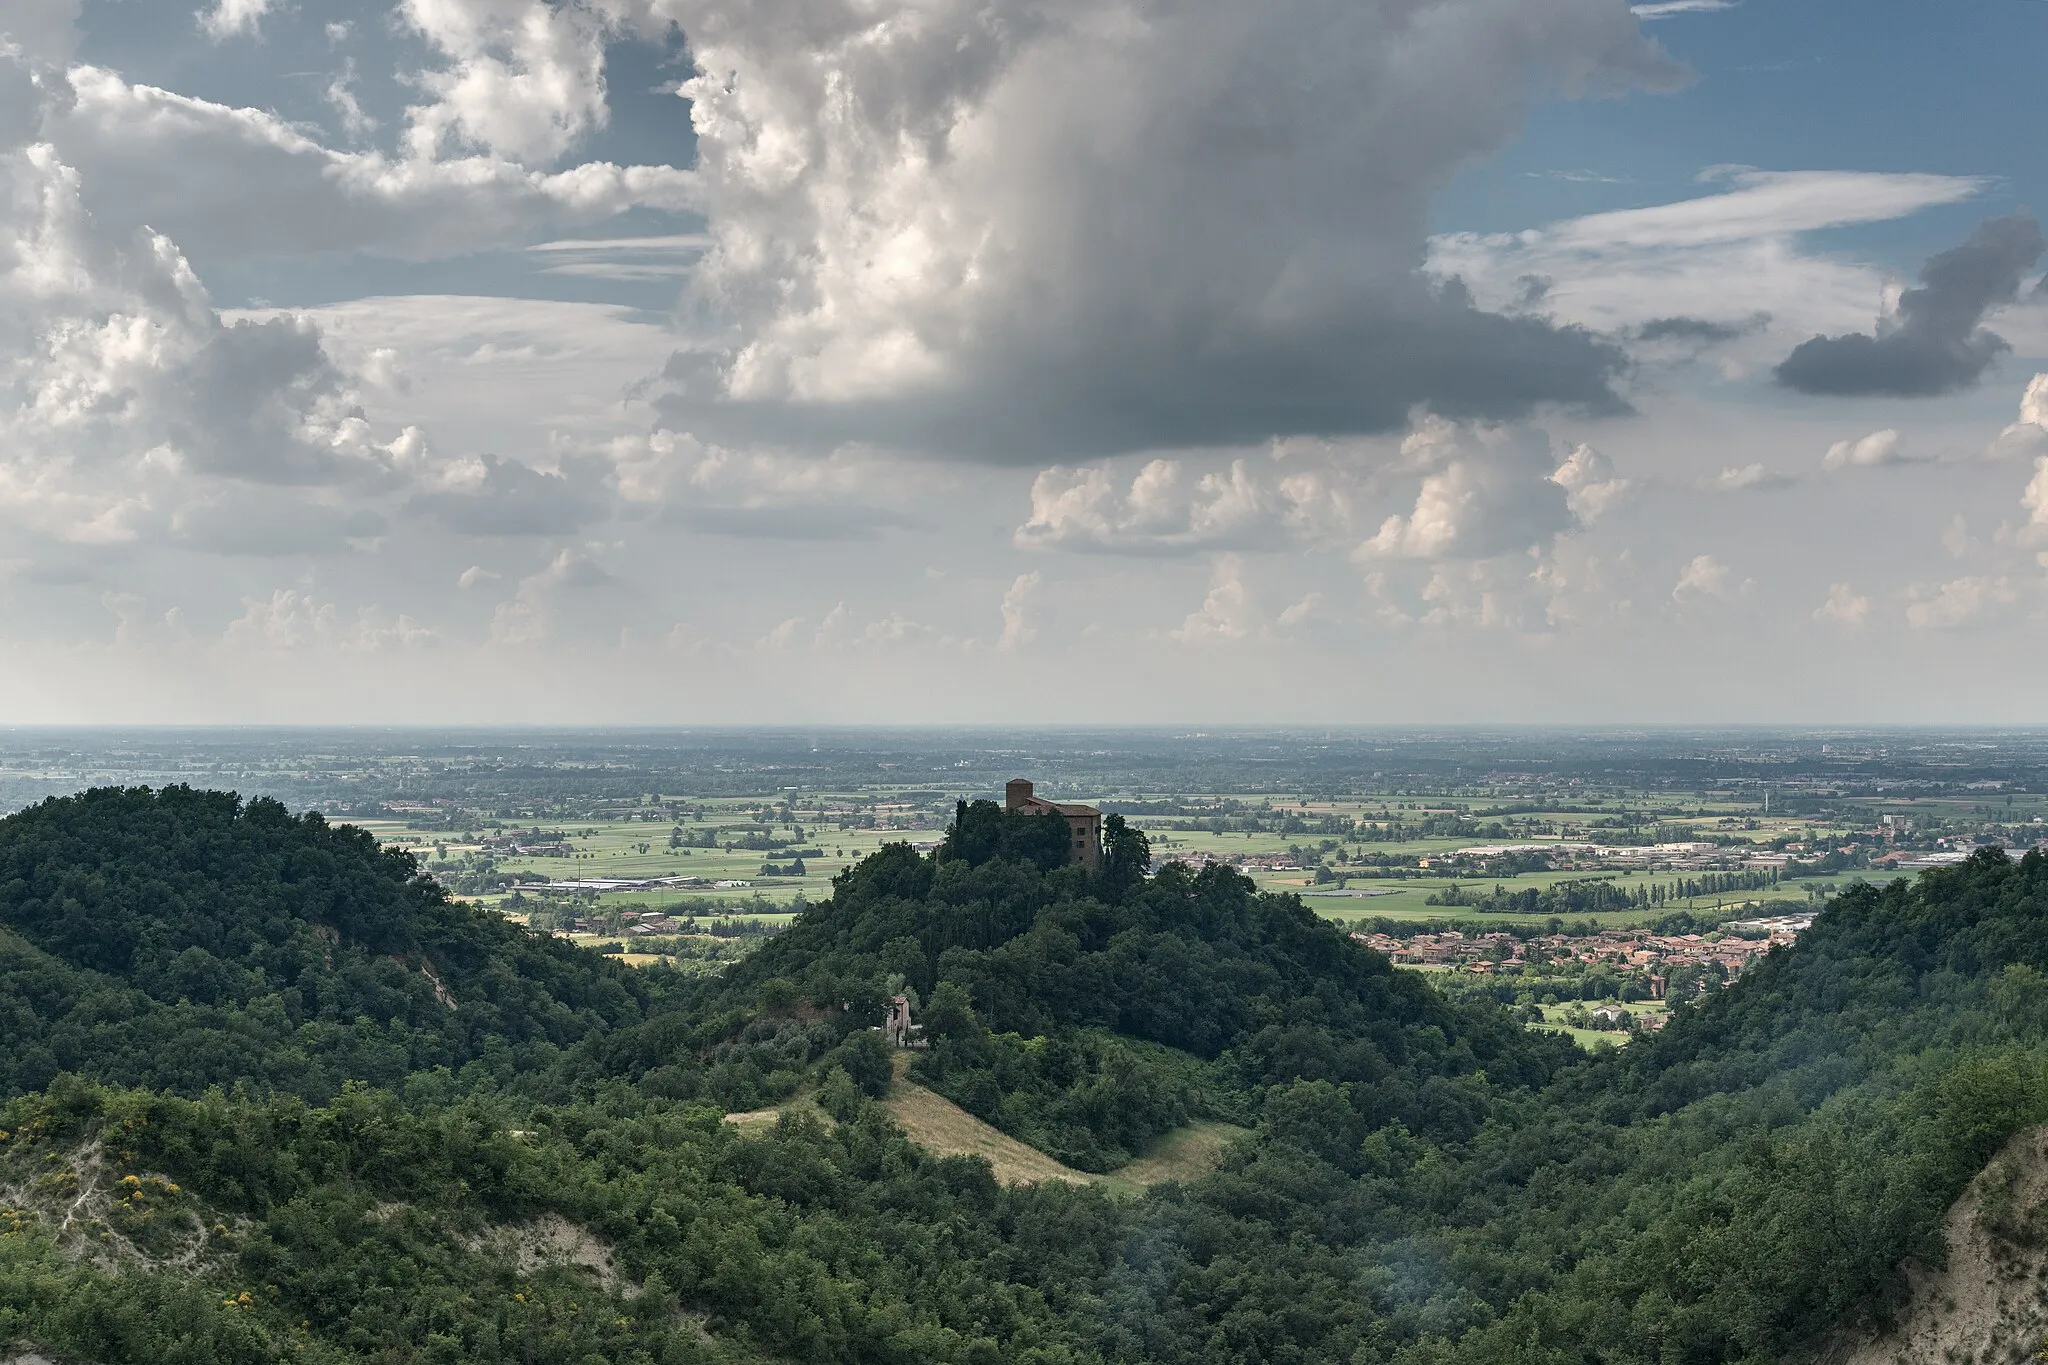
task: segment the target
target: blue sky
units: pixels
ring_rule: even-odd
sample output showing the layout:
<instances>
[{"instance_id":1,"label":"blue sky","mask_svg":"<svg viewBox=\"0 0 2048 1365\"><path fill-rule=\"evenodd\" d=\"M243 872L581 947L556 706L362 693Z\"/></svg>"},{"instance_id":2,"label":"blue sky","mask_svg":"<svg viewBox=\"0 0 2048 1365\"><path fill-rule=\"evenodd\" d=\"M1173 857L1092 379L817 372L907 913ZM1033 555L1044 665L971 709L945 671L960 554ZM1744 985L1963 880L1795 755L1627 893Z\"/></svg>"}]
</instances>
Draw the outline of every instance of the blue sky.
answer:
<instances>
[{"instance_id":1,"label":"blue sky","mask_svg":"<svg viewBox=\"0 0 2048 1365\"><path fill-rule=\"evenodd\" d=\"M1687 88L1653 95L1547 104L1534 114L1524 135L1492 162L1469 173L1438 206L1439 224L1450 229L1509 230L1549 218L1678 198L1701 167L1731 163L1784 169L1814 167L1925 171L1993 177L2003 182L1983 203L1997 212L2048 203L2048 159L2039 155L2038 55L2048 41L2048 6L2037 0L1963 0L1937 5L1888 0L1850 4L1820 0L1746 0L1717 11L1672 14L1647 25L1647 31L1696 74ZM1915 218L1856 233L1857 245L1897 253L1902 268L1961 235L1974 221L1966 211ZM1559 172L1590 172L1620 183L1550 181Z\"/></svg>"},{"instance_id":2,"label":"blue sky","mask_svg":"<svg viewBox=\"0 0 2048 1365\"><path fill-rule=\"evenodd\" d=\"M1183 0L796 0L740 6L709 0L20 0L0 26L0 578L0 705L19 720L2002 720L2046 720L2033 678L2048 660L2048 290L2042 287L2039 0L1626 6L1619 0Z\"/></svg>"}]
</instances>

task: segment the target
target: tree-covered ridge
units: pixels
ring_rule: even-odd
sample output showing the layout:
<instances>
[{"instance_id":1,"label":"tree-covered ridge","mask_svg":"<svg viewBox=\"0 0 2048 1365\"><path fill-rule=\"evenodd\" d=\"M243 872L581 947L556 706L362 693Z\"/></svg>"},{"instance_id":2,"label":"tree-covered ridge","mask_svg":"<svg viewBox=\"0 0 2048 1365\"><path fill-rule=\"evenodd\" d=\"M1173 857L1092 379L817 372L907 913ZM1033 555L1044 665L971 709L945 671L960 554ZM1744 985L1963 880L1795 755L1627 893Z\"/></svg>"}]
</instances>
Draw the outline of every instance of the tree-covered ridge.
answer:
<instances>
[{"instance_id":1,"label":"tree-covered ridge","mask_svg":"<svg viewBox=\"0 0 2048 1365\"><path fill-rule=\"evenodd\" d=\"M307 1046L308 1026L264 1032L282 991L388 968L401 1023L437 1046L499 962L644 995L557 1044L553 988L472 1062L304 1100L276 1083L180 1096L65 1079L0 1106L0 1346L18 1341L107 1365L294 1359L340 1363L784 1360L1029 1365L1582 1365L1713 1365L1807 1357L1845 1324L1882 1317L1903 1257L1937 1255L1941 1211L2007 1134L2048 1117L2048 856L1982 855L1960 868L1842 897L1801 940L1622 1053L1586 1060L1520 1033L1487 1004L1455 1007L1305 912L1221 869L1130 878L891 849L844 875L831 902L723 980L694 985L637 977L504 926L469 939L458 908L427 898L398 916L415 939L353 947L325 909L336 886L404 897L412 877L324 873L268 894L294 849L328 850L351 869L384 857L358 835L196 794L99 795L112 839L88 847L85 801L15 849L2 822L8 924L22 923L13 1019L47 1039L89 1022L72 1007L42 1020L46 981L133 992L135 1016L96 996L89 1019L116 1043L207 1059L232 1023L255 1060L289 1075L294 1055L337 1069L357 1056ZM1067 1186L1001 1188L984 1163L920 1151L871 1103L880 999L915 990L936 1043L920 1063L949 1091L991 1082L1005 1123L1110 1162L1178 1112L1225 1104L1253 1131L1210 1177L1125 1199ZM182 1005L69 956L58 886L135 910L131 978L155 935L233 966L303 942L335 954L269 993ZM792 1114L764 1138L741 1135L719 1110L812 1083L837 1123ZM411 982L446 1010L409 954L440 954L443 914L483 965L440 972L455 1010L427 1012ZM605 1251L604 1277L521 1244L550 1219ZM211 851L180 863L178 821L201 831ZM156 850L170 874L120 871Z\"/></svg>"},{"instance_id":2,"label":"tree-covered ridge","mask_svg":"<svg viewBox=\"0 0 2048 1365\"><path fill-rule=\"evenodd\" d=\"M1151 1036L1196 1053L1180 986L1209 970L1256 1002L1251 1027L1211 1050L1257 1115L1257 1134L1208 1181L1158 1194L1129 1215L1131 1242L1094 1288L1115 1300L1116 1359L1440 1362L1774 1360L1811 1350L1846 1323L1881 1321L1904 1258L1937 1256L1940 1214L2003 1138L2048 1116L2048 857L1985 854L1961 868L1844 896L1808 936L1652 1038L1616 1055L1517 1077L1508 1045L1468 1072L1489 1035L1441 1015L1427 992L1404 1019L1407 982L1370 953L1353 960L1289 898L1256 898L1223 871L1169 870L1108 906L1074 869L1035 876L997 858L975 868L898 851L869 863L775 955L749 965L769 995L881 974L929 989L936 1047L919 1069L967 1100L989 1077L1014 1128L1104 1152L1115 1128L1084 1117L1105 1072L1099 1041ZM1143 1113L1173 1072L1124 1068L1135 1100L1118 1121ZM1401 1053L1434 1029L1450 1046ZM1065 1091L1045 1084L1057 1067L1079 1074ZM1172 972L1122 970L1164 958ZM1217 992L1227 1028L1234 1002Z\"/></svg>"},{"instance_id":3,"label":"tree-covered ridge","mask_svg":"<svg viewBox=\"0 0 2048 1365\"><path fill-rule=\"evenodd\" d=\"M1149 880L1121 869L1113 831L1103 872L960 854L952 839L932 856L892 846L840 877L833 897L735 971L734 985L773 1002L798 999L868 1018L880 1009L880 983L894 981L924 1003L932 1048L913 1073L971 1111L1087 1170L1113 1169L1151 1137L1201 1114L1238 1119L1257 1112L1266 1091L1307 1077L1356 1088L1367 1111L1417 1132L1464 1137L1482 1121L1491 1094L1539 1084L1577 1055L1559 1039L1525 1032L1498 1009L1455 1005L1289 897L1264 894L1233 869L1170 864ZM1053 822L1011 816L1020 826Z\"/></svg>"},{"instance_id":4,"label":"tree-covered ridge","mask_svg":"<svg viewBox=\"0 0 2048 1365\"><path fill-rule=\"evenodd\" d=\"M274 801L169 786L159 791L107 788L47 801L0 822L0 1024L11 1045L0 1058L0 1092L40 1089L61 1071L184 1094L245 1080L323 1099L354 1078L392 1085L425 1068L479 1066L500 1077L550 1061L563 1047L641 1015L648 997L645 978L448 898L403 852L380 849L370 834L308 814L295 817Z\"/></svg>"},{"instance_id":5,"label":"tree-covered ridge","mask_svg":"<svg viewBox=\"0 0 2048 1365\"><path fill-rule=\"evenodd\" d=\"M1881 1325L1900 1296L1900 1263L1941 1258L1940 1217L1965 1184L2010 1135L2048 1117L2048 857L2036 850L2016 862L1991 849L1959 867L1843 895L1796 945L1776 951L1732 988L1679 1015L1665 1033L1565 1077L1515 1123L1481 1136L1464 1161L1465 1199L1494 1211L1484 1220L1443 1219L1433 1238L1529 1289L1459 1343L1463 1360L1563 1360L1595 1347L1616 1359L1763 1360L1808 1353L1847 1324Z\"/></svg>"}]
</instances>

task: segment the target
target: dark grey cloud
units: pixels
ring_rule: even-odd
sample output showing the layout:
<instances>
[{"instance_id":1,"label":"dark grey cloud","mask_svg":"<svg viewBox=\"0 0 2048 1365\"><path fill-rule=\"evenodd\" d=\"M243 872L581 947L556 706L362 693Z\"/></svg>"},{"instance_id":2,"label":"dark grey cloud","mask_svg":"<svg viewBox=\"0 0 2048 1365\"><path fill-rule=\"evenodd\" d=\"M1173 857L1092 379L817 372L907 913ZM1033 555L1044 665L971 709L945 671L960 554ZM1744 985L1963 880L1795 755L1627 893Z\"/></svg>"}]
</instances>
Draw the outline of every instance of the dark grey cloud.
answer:
<instances>
[{"instance_id":1,"label":"dark grey cloud","mask_svg":"<svg viewBox=\"0 0 2048 1365\"><path fill-rule=\"evenodd\" d=\"M407 513L432 519L449 530L468 535L496 537L568 534L606 517L609 509L603 491L601 461L565 459L562 474L538 471L518 461L487 455L480 457L485 473L473 486L416 494L406 504Z\"/></svg>"},{"instance_id":2,"label":"dark grey cloud","mask_svg":"<svg viewBox=\"0 0 2048 1365\"><path fill-rule=\"evenodd\" d=\"M262 321L239 321L212 329L183 372L164 387L170 437L202 471L258 482L278 484L332 484L360 475L358 462L302 438L299 431L316 402L337 392L343 376L326 353L318 329L298 318L274 318Z\"/></svg>"},{"instance_id":3,"label":"dark grey cloud","mask_svg":"<svg viewBox=\"0 0 2048 1365\"><path fill-rule=\"evenodd\" d=\"M1770 320L1765 314L1734 322L1679 315L1652 319L1638 327L1635 332L1636 339L1643 342L1673 342L1703 345L1717 344L1737 339L1759 329Z\"/></svg>"},{"instance_id":4,"label":"dark grey cloud","mask_svg":"<svg viewBox=\"0 0 2048 1365\"><path fill-rule=\"evenodd\" d=\"M2045 243L2038 222L2027 214L1985 221L1965 243L1930 258L1920 272L1920 286L1901 295L1896 316L1881 324L1875 333L1817 336L1798 345L1774 372L1779 384L1811 395L1926 397L1974 386L2009 346L2004 338L1980 325L1990 309L2015 299L2024 275L2041 256Z\"/></svg>"},{"instance_id":5,"label":"dark grey cloud","mask_svg":"<svg viewBox=\"0 0 2048 1365\"><path fill-rule=\"evenodd\" d=\"M1334 296L1324 316L1279 330L1190 309L1164 318L1136 306L1088 334L1067 335L1056 350L1019 335L983 350L955 381L879 401L752 402L707 396L701 383L680 383L654 400L665 425L710 439L827 447L858 440L929 454L1006 464L1082 459L1135 450L1242 445L1278 436L1372 434L1403 430L1416 406L1453 419L1512 420L1551 404L1604 415L1629 411L1612 386L1628 363L1620 347L1584 328L1476 309L1457 288L1430 295L1418 288L1399 300ZM670 372L696 377L703 365L676 362Z\"/></svg>"}]
</instances>

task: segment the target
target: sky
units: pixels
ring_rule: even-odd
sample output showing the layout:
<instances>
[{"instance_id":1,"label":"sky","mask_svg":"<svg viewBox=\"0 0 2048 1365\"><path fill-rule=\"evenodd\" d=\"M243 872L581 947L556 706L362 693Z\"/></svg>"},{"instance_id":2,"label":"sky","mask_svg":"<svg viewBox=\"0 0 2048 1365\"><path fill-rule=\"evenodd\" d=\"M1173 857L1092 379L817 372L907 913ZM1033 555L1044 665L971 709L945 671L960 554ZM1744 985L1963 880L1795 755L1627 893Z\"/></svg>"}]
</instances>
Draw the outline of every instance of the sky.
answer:
<instances>
[{"instance_id":1,"label":"sky","mask_svg":"<svg viewBox=\"0 0 2048 1365\"><path fill-rule=\"evenodd\" d=\"M9 0L0 7L0 717L8 723L2048 723L2048 306L2041 0L1660 0L683 0Z\"/></svg>"}]
</instances>

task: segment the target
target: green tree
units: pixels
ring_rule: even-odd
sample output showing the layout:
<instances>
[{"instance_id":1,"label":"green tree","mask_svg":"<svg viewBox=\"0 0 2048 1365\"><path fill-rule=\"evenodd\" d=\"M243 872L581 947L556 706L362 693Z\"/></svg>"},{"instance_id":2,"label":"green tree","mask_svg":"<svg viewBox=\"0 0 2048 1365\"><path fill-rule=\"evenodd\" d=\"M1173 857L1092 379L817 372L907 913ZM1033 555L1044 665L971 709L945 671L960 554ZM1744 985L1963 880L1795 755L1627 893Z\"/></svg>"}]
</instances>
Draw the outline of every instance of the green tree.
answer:
<instances>
[{"instance_id":1,"label":"green tree","mask_svg":"<svg viewBox=\"0 0 2048 1365\"><path fill-rule=\"evenodd\" d=\"M963 801L957 802L955 820L948 828L939 851L940 861L962 861L973 867L994 859L1025 863L1047 871L1063 866L1069 859L1070 829L1063 819L1012 812L991 801Z\"/></svg>"},{"instance_id":2,"label":"green tree","mask_svg":"<svg viewBox=\"0 0 2048 1365\"><path fill-rule=\"evenodd\" d=\"M1112 813L1104 819L1103 881L1108 895L1119 897L1141 881L1149 870L1151 859L1150 841L1144 832L1130 825L1121 813Z\"/></svg>"},{"instance_id":3,"label":"green tree","mask_svg":"<svg viewBox=\"0 0 2048 1365\"><path fill-rule=\"evenodd\" d=\"M839 1122L850 1123L859 1117L867 1098L843 1066L834 1065L828 1068L817 1095L817 1103L824 1112Z\"/></svg>"},{"instance_id":4,"label":"green tree","mask_svg":"<svg viewBox=\"0 0 2048 1365\"><path fill-rule=\"evenodd\" d=\"M877 1029L862 1029L849 1034L844 1042L828 1054L827 1065L841 1068L863 1094L873 1098L881 1098L886 1094L893 1079L893 1051Z\"/></svg>"}]
</instances>

